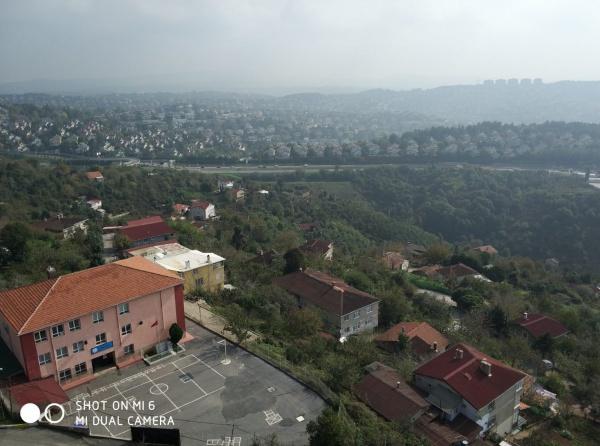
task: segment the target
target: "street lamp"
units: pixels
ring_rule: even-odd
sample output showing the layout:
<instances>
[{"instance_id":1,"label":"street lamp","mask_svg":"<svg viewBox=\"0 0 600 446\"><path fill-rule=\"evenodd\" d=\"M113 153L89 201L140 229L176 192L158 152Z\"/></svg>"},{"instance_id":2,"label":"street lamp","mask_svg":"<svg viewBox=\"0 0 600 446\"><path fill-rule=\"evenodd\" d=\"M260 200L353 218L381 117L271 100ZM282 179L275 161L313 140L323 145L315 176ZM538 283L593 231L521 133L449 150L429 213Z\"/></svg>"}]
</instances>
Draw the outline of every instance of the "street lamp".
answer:
<instances>
[{"instance_id":1,"label":"street lamp","mask_svg":"<svg viewBox=\"0 0 600 446\"><path fill-rule=\"evenodd\" d=\"M227 343L225 339L222 340L218 342L219 344L223 343L224 347L224 358L221 362L221 364L225 365L229 365L231 362L231 361L227 356Z\"/></svg>"}]
</instances>

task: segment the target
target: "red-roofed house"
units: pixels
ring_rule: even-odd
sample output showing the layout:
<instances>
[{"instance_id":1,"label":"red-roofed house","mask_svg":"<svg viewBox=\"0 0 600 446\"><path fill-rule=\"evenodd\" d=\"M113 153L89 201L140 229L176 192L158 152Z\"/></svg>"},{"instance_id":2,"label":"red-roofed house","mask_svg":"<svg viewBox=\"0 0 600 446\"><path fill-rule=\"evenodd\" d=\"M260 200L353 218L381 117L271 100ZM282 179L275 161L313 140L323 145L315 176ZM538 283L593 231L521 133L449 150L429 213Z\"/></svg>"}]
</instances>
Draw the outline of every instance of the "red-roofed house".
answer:
<instances>
[{"instance_id":1,"label":"red-roofed house","mask_svg":"<svg viewBox=\"0 0 600 446\"><path fill-rule=\"evenodd\" d=\"M526 374L490 357L466 344L457 344L419 367L414 372L415 383L417 387L427 393L426 400L441 411L446 420L451 421L461 414L478 424L482 429L482 433L493 432L502 436L512 431L518 421L520 400L523 390Z\"/></svg>"},{"instance_id":2,"label":"red-roofed house","mask_svg":"<svg viewBox=\"0 0 600 446\"><path fill-rule=\"evenodd\" d=\"M426 322L402 322L393 326L376 337L375 341L378 346L392 352L396 351L396 348L400 334L404 334L409 339L411 351L418 357L423 358L445 351L448 344L448 340L434 328Z\"/></svg>"},{"instance_id":3,"label":"red-roofed house","mask_svg":"<svg viewBox=\"0 0 600 446\"><path fill-rule=\"evenodd\" d=\"M326 260L332 260L334 246L333 241L316 239L317 240L309 240L303 245L299 248L301 251L308 255L315 255L323 257Z\"/></svg>"},{"instance_id":4,"label":"red-roofed house","mask_svg":"<svg viewBox=\"0 0 600 446\"><path fill-rule=\"evenodd\" d=\"M96 181L101 182L105 179L104 178L101 172L97 171L89 171L91 172L86 172L86 176L88 180L92 180Z\"/></svg>"},{"instance_id":5,"label":"red-roofed house","mask_svg":"<svg viewBox=\"0 0 600 446\"><path fill-rule=\"evenodd\" d=\"M327 316L327 321L339 334L342 339L350 335L375 328L378 324L378 306L379 300L367 293L350 286L340 279L319 271L308 269L304 271L298 271L275 279L273 283L297 297L299 306L312 305L324 311Z\"/></svg>"},{"instance_id":6,"label":"red-roofed house","mask_svg":"<svg viewBox=\"0 0 600 446\"><path fill-rule=\"evenodd\" d=\"M367 373L359 383L354 386L354 393L366 404L388 421L405 422L413 422L421 416L429 408L429 403L425 400L403 380L397 371L378 362L375 362L366 367Z\"/></svg>"},{"instance_id":7,"label":"red-roofed house","mask_svg":"<svg viewBox=\"0 0 600 446\"><path fill-rule=\"evenodd\" d=\"M410 264L408 259L400 252L389 251L384 253L382 257L382 261L386 267L392 270L397 270L408 271L408 269Z\"/></svg>"},{"instance_id":8,"label":"red-roofed house","mask_svg":"<svg viewBox=\"0 0 600 446\"><path fill-rule=\"evenodd\" d=\"M462 263L458 263L453 265L441 267L435 273L436 278L440 280L449 281L453 280L454 281L460 282L465 279L469 278L481 280L489 282L491 281L474 269Z\"/></svg>"},{"instance_id":9,"label":"red-roofed house","mask_svg":"<svg viewBox=\"0 0 600 446\"><path fill-rule=\"evenodd\" d=\"M208 220L216 216L215 207L213 204L207 201L199 200L192 200L190 208L189 213L192 218L196 220Z\"/></svg>"},{"instance_id":10,"label":"red-roofed house","mask_svg":"<svg viewBox=\"0 0 600 446\"><path fill-rule=\"evenodd\" d=\"M161 351L169 349L169 328L174 322L185 330L182 280L175 274L140 256L127 259L66 275L30 285L0 292L0 336L22 366L29 380L52 377L64 388L70 388L94 378L94 372L109 366L124 366L141 359L142 353L152 348Z\"/></svg>"},{"instance_id":11,"label":"red-roofed house","mask_svg":"<svg viewBox=\"0 0 600 446\"><path fill-rule=\"evenodd\" d=\"M553 338L557 338L565 335L569 332L568 328L558 321L552 318L542 314L532 314L525 312L521 318L515 321L518 325L526 331L532 338L537 339L545 335L548 335Z\"/></svg>"},{"instance_id":12,"label":"red-roofed house","mask_svg":"<svg viewBox=\"0 0 600 446\"><path fill-rule=\"evenodd\" d=\"M188 211L190 207L189 205L178 203L177 203L173 205L173 210L174 214L179 215L185 215Z\"/></svg>"},{"instance_id":13,"label":"red-roofed house","mask_svg":"<svg viewBox=\"0 0 600 446\"><path fill-rule=\"evenodd\" d=\"M478 252L487 254L491 256L494 256L498 254L498 252L494 246L490 245L481 245L483 246L478 246L473 248L474 251L478 251Z\"/></svg>"},{"instance_id":14,"label":"red-roofed house","mask_svg":"<svg viewBox=\"0 0 600 446\"><path fill-rule=\"evenodd\" d=\"M128 239L130 244L130 248L157 243L166 240L172 239L174 236L174 230L166 224L162 217L158 216L153 216L142 219L130 221L125 227L120 228L120 233Z\"/></svg>"}]
</instances>

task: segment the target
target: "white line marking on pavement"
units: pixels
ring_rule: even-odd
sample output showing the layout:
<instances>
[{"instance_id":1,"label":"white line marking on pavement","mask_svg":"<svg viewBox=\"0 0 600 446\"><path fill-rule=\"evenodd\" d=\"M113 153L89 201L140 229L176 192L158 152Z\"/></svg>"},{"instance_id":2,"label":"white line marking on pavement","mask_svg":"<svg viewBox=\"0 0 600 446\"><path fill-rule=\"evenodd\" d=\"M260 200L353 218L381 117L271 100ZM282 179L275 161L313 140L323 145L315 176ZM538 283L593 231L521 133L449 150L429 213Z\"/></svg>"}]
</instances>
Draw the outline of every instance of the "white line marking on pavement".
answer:
<instances>
[{"instance_id":1,"label":"white line marking on pavement","mask_svg":"<svg viewBox=\"0 0 600 446\"><path fill-rule=\"evenodd\" d=\"M161 394L175 407L175 411L176 410L180 409L164 391L161 391ZM150 382L158 388L160 389L157 385L148 375L144 374L149 381Z\"/></svg>"},{"instance_id":2,"label":"white line marking on pavement","mask_svg":"<svg viewBox=\"0 0 600 446\"><path fill-rule=\"evenodd\" d=\"M221 387L210 392L205 395L188 402L181 405L179 408L180 409L184 407L194 403L221 390L222 390L226 387L224 386ZM162 414L162 416L164 416L171 413L175 411L175 409L173 409Z\"/></svg>"},{"instance_id":3,"label":"white line marking on pavement","mask_svg":"<svg viewBox=\"0 0 600 446\"><path fill-rule=\"evenodd\" d=\"M196 356L195 356L201 363L210 369L218 375L224 379L226 378L226 377L216 370L211 366L205 362L201 359Z\"/></svg>"},{"instance_id":4,"label":"white line marking on pavement","mask_svg":"<svg viewBox=\"0 0 600 446\"><path fill-rule=\"evenodd\" d=\"M193 378L191 380L196 386L199 389L204 393L204 397L207 393ZM185 372L181 369L175 364L174 364L180 371L181 373L185 374Z\"/></svg>"}]
</instances>

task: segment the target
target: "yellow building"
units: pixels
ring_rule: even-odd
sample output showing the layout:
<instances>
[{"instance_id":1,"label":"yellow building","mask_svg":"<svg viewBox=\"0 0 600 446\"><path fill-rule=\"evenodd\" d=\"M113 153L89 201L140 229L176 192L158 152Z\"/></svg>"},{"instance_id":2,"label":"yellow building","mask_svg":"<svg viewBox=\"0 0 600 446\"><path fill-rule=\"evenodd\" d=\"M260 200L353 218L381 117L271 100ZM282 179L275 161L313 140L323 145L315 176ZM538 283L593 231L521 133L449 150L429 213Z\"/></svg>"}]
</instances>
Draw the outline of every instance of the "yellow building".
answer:
<instances>
[{"instance_id":1,"label":"yellow building","mask_svg":"<svg viewBox=\"0 0 600 446\"><path fill-rule=\"evenodd\" d=\"M177 273L184 281L184 294L190 294L195 290L200 288L209 292L217 292L223 289L225 281L224 264L225 259L222 257L213 253L206 253L195 250L191 250L177 243L169 243L128 251L131 255L144 257L155 262L164 268Z\"/></svg>"}]
</instances>

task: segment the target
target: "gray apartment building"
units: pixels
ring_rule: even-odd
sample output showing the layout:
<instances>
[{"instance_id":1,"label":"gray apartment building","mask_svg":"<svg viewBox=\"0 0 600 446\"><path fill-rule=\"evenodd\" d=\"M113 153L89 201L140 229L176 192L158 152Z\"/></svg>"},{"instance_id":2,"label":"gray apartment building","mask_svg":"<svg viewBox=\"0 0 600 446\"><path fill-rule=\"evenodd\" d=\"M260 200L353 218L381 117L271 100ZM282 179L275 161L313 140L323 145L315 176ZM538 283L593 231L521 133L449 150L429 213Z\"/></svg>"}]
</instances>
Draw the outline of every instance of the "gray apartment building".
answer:
<instances>
[{"instance_id":1,"label":"gray apartment building","mask_svg":"<svg viewBox=\"0 0 600 446\"><path fill-rule=\"evenodd\" d=\"M319 308L324 314L329 329L337 334L341 341L351 335L371 330L378 326L378 316L379 300L370 294L357 289L349 285L340 279L316 270L307 269L303 271L298 271L275 279L273 283L287 291L298 299L298 306L303 307L309 305Z\"/></svg>"}]
</instances>

